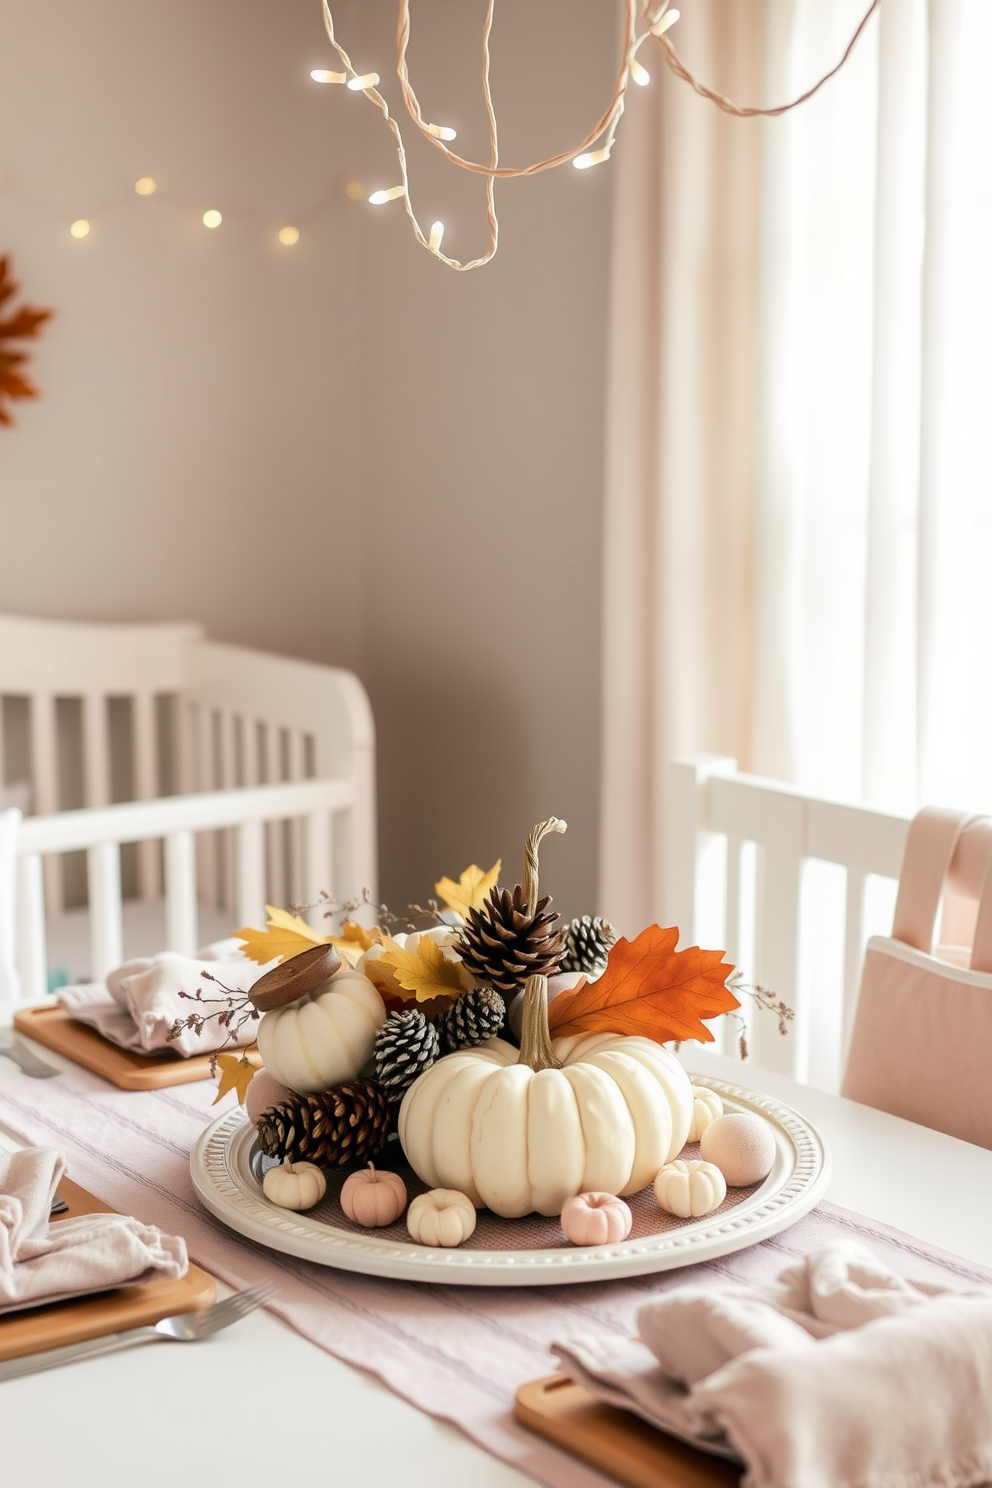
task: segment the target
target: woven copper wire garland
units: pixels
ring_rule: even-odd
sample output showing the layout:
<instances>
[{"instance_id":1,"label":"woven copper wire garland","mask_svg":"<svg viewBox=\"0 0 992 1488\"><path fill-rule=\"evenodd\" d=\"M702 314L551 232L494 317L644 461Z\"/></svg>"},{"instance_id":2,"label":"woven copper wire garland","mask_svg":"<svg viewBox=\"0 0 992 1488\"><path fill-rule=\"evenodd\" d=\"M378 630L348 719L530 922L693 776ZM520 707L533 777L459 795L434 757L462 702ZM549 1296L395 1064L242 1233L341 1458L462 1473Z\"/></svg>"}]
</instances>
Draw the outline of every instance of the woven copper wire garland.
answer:
<instances>
[{"instance_id":1,"label":"woven copper wire garland","mask_svg":"<svg viewBox=\"0 0 992 1488\"><path fill-rule=\"evenodd\" d=\"M570 162L590 166L609 159L633 70L640 68L637 53L650 36L659 43L663 60L674 75L725 113L740 118L781 116L807 102L845 65L881 0L871 0L839 60L804 92L788 102L772 106L740 105L700 81L682 60L667 33L680 14L669 6L669 1L625 0L625 20L622 52L609 104L582 141L572 148L522 166L499 165L498 130L490 79L490 43L496 0L487 0L482 36L482 90L489 131L490 161L472 161L449 148L442 129L425 119L409 74L408 55L411 33L411 0L398 0L397 71L402 99L409 117L424 138L458 168L484 176L490 245L482 255L464 262L441 252L443 225L435 224L429 236L423 231L411 202L406 154L401 131L378 87L378 74L359 74L336 36L329 0L321 0L325 31L346 72L342 74L324 74L322 81L346 82L354 91L362 91L380 110L396 144L400 182L380 195L382 200L402 198L416 241L452 269L465 272L490 263L498 247L498 221L495 209L495 180L530 176ZM638 32L638 10L645 30Z\"/></svg>"}]
</instances>

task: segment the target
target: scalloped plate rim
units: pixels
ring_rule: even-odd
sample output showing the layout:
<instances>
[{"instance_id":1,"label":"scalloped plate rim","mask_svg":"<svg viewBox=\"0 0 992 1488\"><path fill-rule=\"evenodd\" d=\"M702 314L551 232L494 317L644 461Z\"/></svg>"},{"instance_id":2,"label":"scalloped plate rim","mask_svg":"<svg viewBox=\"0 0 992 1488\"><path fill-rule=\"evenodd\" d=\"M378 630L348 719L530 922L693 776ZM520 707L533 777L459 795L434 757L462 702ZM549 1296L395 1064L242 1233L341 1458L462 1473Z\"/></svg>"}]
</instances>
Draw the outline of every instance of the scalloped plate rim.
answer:
<instances>
[{"instance_id":1,"label":"scalloped plate rim","mask_svg":"<svg viewBox=\"0 0 992 1488\"><path fill-rule=\"evenodd\" d=\"M679 1228L609 1246L497 1251L441 1249L354 1233L269 1204L250 1170L248 1157L253 1127L241 1106L220 1117L200 1135L190 1155L193 1186L204 1207L229 1228L269 1249L335 1268L388 1279L473 1286L515 1286L584 1283L641 1276L717 1258L774 1236L806 1215L824 1195L830 1179L830 1151L817 1129L794 1109L769 1096L722 1079L693 1075L693 1083L716 1090L731 1109L754 1111L772 1121L777 1149L773 1171L757 1191L731 1210L712 1218L707 1216Z\"/></svg>"}]
</instances>

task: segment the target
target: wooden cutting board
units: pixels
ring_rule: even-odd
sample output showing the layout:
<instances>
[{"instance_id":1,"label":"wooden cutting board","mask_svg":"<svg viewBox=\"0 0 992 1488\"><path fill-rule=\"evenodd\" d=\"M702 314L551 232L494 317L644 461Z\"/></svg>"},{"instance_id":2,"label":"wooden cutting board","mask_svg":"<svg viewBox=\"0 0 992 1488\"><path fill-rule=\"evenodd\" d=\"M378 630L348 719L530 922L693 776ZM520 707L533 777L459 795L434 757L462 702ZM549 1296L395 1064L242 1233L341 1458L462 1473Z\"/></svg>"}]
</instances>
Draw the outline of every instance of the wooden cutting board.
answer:
<instances>
[{"instance_id":1,"label":"wooden cutting board","mask_svg":"<svg viewBox=\"0 0 992 1488\"><path fill-rule=\"evenodd\" d=\"M600 1402L562 1373L527 1383L517 1391L514 1414L519 1422L600 1471L633 1488L728 1488L739 1484L744 1469L723 1459L700 1451L660 1431L634 1415Z\"/></svg>"},{"instance_id":2,"label":"wooden cutting board","mask_svg":"<svg viewBox=\"0 0 992 1488\"><path fill-rule=\"evenodd\" d=\"M167 1316L208 1306L216 1299L214 1278L191 1264L186 1275L178 1280L159 1280L0 1316L0 1362L153 1323ZM66 1212L53 1218L52 1223L86 1214L113 1212L111 1208L69 1180L63 1178L57 1191L69 1206Z\"/></svg>"},{"instance_id":3,"label":"wooden cutting board","mask_svg":"<svg viewBox=\"0 0 992 1488\"><path fill-rule=\"evenodd\" d=\"M13 1022L18 1031L126 1090L158 1089L211 1078L211 1055L206 1054L183 1058L171 1050L147 1054L121 1048L107 1040L94 1029L74 1019L60 1005L41 1005L15 1011ZM257 1069L263 1063L256 1045L240 1050Z\"/></svg>"}]
</instances>

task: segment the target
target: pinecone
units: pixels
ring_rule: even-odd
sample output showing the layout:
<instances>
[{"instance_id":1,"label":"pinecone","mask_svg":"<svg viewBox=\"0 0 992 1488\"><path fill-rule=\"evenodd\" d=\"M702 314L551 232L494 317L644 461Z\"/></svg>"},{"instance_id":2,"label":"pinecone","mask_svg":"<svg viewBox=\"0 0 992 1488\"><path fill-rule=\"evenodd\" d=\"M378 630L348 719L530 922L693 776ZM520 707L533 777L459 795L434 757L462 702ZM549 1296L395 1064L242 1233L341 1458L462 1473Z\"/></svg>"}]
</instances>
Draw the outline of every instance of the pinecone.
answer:
<instances>
[{"instance_id":1,"label":"pinecone","mask_svg":"<svg viewBox=\"0 0 992 1488\"><path fill-rule=\"evenodd\" d=\"M599 976L605 967L610 949L618 938L618 934L612 925L603 918L585 915L571 921L565 932L565 954L558 969L562 972L578 972Z\"/></svg>"},{"instance_id":2,"label":"pinecone","mask_svg":"<svg viewBox=\"0 0 992 1488\"><path fill-rule=\"evenodd\" d=\"M481 987L463 993L439 1019L438 1024L446 1051L475 1047L498 1034L504 1025L506 1014L505 1002L497 990L486 987Z\"/></svg>"},{"instance_id":3,"label":"pinecone","mask_svg":"<svg viewBox=\"0 0 992 1488\"><path fill-rule=\"evenodd\" d=\"M376 1035L374 1050L374 1061L377 1078L389 1102L398 1102L415 1079L432 1065L440 1054L440 1037L437 1029L417 1008L391 1013Z\"/></svg>"},{"instance_id":4,"label":"pinecone","mask_svg":"<svg viewBox=\"0 0 992 1488\"><path fill-rule=\"evenodd\" d=\"M259 1145L266 1155L294 1161L303 1160L325 1167L344 1166L353 1162L365 1162L376 1157L385 1144L389 1126L389 1110L384 1092L372 1081L360 1079L317 1094L295 1095L264 1112L257 1123Z\"/></svg>"},{"instance_id":5,"label":"pinecone","mask_svg":"<svg viewBox=\"0 0 992 1488\"><path fill-rule=\"evenodd\" d=\"M518 885L512 892L495 886L481 909L471 909L459 936L458 950L467 968L479 982L491 985L504 994L512 993L534 974L552 975L557 970L564 949L565 937L556 912L546 912L551 901L549 896L539 899L532 914L528 910L524 890Z\"/></svg>"}]
</instances>

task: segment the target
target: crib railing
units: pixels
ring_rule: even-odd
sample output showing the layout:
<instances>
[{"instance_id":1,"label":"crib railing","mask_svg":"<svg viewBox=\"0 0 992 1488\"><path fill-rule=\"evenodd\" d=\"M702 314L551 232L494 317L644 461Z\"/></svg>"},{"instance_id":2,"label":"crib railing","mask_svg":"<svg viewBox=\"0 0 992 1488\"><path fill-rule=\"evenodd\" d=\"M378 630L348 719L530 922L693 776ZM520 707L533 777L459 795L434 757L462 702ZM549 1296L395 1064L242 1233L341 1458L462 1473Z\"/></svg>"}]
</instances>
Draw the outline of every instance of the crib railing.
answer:
<instances>
[{"instance_id":1,"label":"crib railing","mask_svg":"<svg viewBox=\"0 0 992 1488\"><path fill-rule=\"evenodd\" d=\"M341 877L333 860L335 818L354 809L355 787L351 780L316 779L135 802L26 818L17 835L17 958L21 1000L35 1003L47 994L44 863L54 855L85 850L87 867L92 973L99 980L122 961L121 845L131 843L162 843L167 949L191 955L197 944L197 834L228 830L232 844L235 923L263 925L267 888L265 831L268 823L293 822L300 851L302 898L310 904ZM359 894L365 885L354 883L353 892Z\"/></svg>"}]
</instances>

